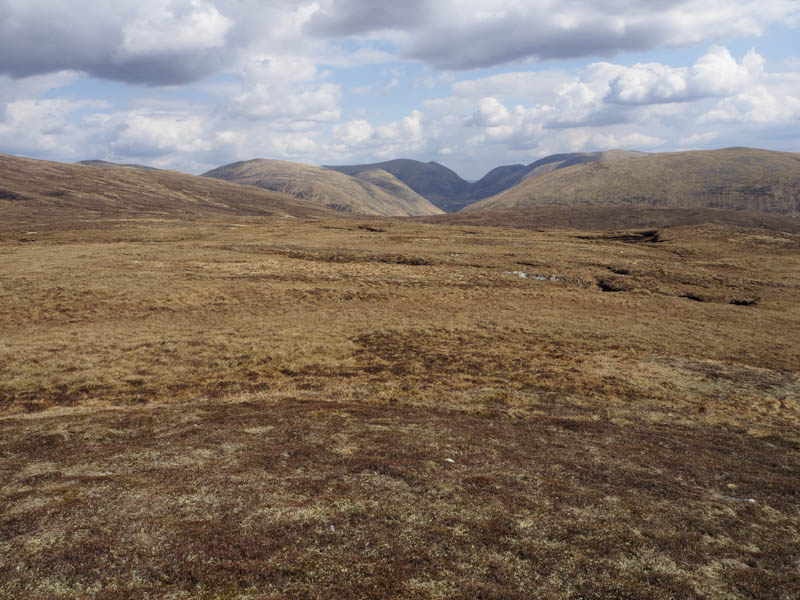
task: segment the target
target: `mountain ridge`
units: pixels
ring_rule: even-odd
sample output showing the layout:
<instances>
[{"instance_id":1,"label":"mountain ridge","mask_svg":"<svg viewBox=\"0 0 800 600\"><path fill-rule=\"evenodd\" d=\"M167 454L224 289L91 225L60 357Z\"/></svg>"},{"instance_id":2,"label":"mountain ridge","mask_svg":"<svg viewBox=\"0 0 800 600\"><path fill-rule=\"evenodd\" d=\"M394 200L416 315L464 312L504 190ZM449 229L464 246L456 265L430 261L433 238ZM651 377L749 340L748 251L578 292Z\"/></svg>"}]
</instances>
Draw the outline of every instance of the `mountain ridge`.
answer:
<instances>
[{"instance_id":1,"label":"mountain ridge","mask_svg":"<svg viewBox=\"0 0 800 600\"><path fill-rule=\"evenodd\" d=\"M464 213L495 209L505 209L529 205L647 205L668 208L719 208L800 217L800 154L734 147L716 150L651 154L619 160L577 164L525 179L515 186L496 195L474 203L462 209Z\"/></svg>"},{"instance_id":2,"label":"mountain ridge","mask_svg":"<svg viewBox=\"0 0 800 600\"><path fill-rule=\"evenodd\" d=\"M179 219L246 217L304 218L337 216L335 212L315 204L274 192L217 180L209 180L175 171L149 170L118 166L99 167L40 160L0 154L0 212L3 216L0 228L8 229L37 227L41 225L128 219Z\"/></svg>"},{"instance_id":3,"label":"mountain ridge","mask_svg":"<svg viewBox=\"0 0 800 600\"><path fill-rule=\"evenodd\" d=\"M469 188L470 184L449 168L434 161L424 162L411 159L395 159L388 161L356 165L324 165L323 168L349 175L354 176L361 172L374 169L381 169L391 174L440 209L446 212L451 212L461 207L463 203L459 201Z\"/></svg>"},{"instance_id":4,"label":"mountain ridge","mask_svg":"<svg viewBox=\"0 0 800 600\"><path fill-rule=\"evenodd\" d=\"M314 202L320 205L342 211L375 216L420 216L440 214L441 210L390 173L378 173L374 168L369 176L372 181L321 167L300 163L266 159L253 159L228 164L206 172L202 176L208 178L215 178L277 191ZM374 184L379 180L381 185Z\"/></svg>"},{"instance_id":5,"label":"mountain ridge","mask_svg":"<svg viewBox=\"0 0 800 600\"><path fill-rule=\"evenodd\" d=\"M584 153L571 153L551 155L528 164L504 165L492 169L476 182L469 183L452 170L434 161L424 162L411 159L396 159L384 162L333 166L327 165L323 167L354 176L366 170L378 168L389 172L439 208L449 213L456 212L468 205L511 188L530 176L573 165L588 162L617 160L646 154L639 152L613 149L605 151Z\"/></svg>"}]
</instances>

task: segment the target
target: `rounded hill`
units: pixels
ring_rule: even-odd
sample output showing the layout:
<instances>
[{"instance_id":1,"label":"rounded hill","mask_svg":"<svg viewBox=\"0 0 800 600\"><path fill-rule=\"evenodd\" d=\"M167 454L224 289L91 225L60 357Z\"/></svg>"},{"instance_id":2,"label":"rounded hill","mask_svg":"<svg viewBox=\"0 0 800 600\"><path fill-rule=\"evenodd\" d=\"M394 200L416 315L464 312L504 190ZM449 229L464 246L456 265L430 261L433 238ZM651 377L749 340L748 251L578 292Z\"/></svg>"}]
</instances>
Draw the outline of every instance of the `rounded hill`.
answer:
<instances>
[{"instance_id":1,"label":"rounded hill","mask_svg":"<svg viewBox=\"0 0 800 600\"><path fill-rule=\"evenodd\" d=\"M214 178L263 188L283 193L337 210L367 215L386 216L421 216L441 214L440 210L389 173L379 173L374 170L364 179L317 166L277 160L256 159L223 166L205 173L204 177Z\"/></svg>"},{"instance_id":2,"label":"rounded hill","mask_svg":"<svg viewBox=\"0 0 800 600\"><path fill-rule=\"evenodd\" d=\"M619 160L580 164L529 177L514 187L464 208L463 213L537 205L644 205L671 208L715 208L800 217L800 154L743 148L729 148L710 151L695 151L655 154Z\"/></svg>"}]
</instances>

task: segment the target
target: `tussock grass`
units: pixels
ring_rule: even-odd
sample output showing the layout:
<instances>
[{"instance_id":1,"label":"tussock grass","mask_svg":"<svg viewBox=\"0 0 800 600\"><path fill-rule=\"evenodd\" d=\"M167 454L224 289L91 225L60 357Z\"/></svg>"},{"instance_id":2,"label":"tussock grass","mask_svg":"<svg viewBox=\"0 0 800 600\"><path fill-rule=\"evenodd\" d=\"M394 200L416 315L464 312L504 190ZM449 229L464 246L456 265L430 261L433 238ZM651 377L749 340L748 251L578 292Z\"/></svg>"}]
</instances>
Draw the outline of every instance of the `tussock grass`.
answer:
<instances>
[{"instance_id":1,"label":"tussock grass","mask_svg":"<svg viewBox=\"0 0 800 600\"><path fill-rule=\"evenodd\" d=\"M800 550L797 474L800 470L800 346L800 238L795 234L717 226L661 229L657 243L636 236L350 220L311 222L143 222L105 227L39 231L0 237L0 598L174 597L179 598L531 598L796 598Z\"/></svg>"}]
</instances>

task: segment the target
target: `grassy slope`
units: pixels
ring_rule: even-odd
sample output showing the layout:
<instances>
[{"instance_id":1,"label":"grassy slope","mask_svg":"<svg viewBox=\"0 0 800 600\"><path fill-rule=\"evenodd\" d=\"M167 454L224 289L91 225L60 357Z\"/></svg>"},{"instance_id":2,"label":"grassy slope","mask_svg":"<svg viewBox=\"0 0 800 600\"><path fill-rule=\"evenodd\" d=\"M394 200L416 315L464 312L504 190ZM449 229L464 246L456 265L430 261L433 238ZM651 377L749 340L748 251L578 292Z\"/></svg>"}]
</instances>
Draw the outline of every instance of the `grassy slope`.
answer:
<instances>
[{"instance_id":1,"label":"grassy slope","mask_svg":"<svg viewBox=\"0 0 800 600\"><path fill-rule=\"evenodd\" d=\"M468 226L486 226L544 230L551 229L578 229L613 230L658 228L706 224L714 224L748 228L753 227L800 234L800 219L792 217L722 209L696 208L665 208L649 206L599 206L525 205L511 208L496 208L436 216L414 218L419 222Z\"/></svg>"},{"instance_id":2,"label":"grassy slope","mask_svg":"<svg viewBox=\"0 0 800 600\"><path fill-rule=\"evenodd\" d=\"M438 209L423 198L413 197L406 191L397 196L367 181L321 167L283 161L258 159L226 165L205 173L205 177L222 179L278 191L335 209L367 215L392 216L431 215L441 213ZM395 185L401 187L399 180Z\"/></svg>"},{"instance_id":3,"label":"grassy slope","mask_svg":"<svg viewBox=\"0 0 800 600\"><path fill-rule=\"evenodd\" d=\"M720 150L657 154L624 160L579 165L528 178L514 188L466 207L463 212L469 212L529 205L617 205L621 204L634 205L646 204L664 207L719 208L795 216L800 216L800 154L740 148Z\"/></svg>"},{"instance_id":4,"label":"grassy slope","mask_svg":"<svg viewBox=\"0 0 800 600\"><path fill-rule=\"evenodd\" d=\"M0 488L0 598L465 598L794 599L800 595L797 478L800 467L800 239L797 235L715 226L663 230L660 244L578 231L545 232L348 219L316 222L224 223L130 223L128 228L52 231L22 243L19 235L0 234Z\"/></svg>"},{"instance_id":5,"label":"grassy slope","mask_svg":"<svg viewBox=\"0 0 800 600\"><path fill-rule=\"evenodd\" d=\"M354 175L357 179L369 183L382 189L394 197L400 199L411 215L418 215L442 214L442 211L434 206L426 199L414 191L404 183L388 172L380 169L370 169L358 172Z\"/></svg>"},{"instance_id":6,"label":"grassy slope","mask_svg":"<svg viewBox=\"0 0 800 600\"><path fill-rule=\"evenodd\" d=\"M645 153L621 150L611 150L602 152L558 154L546 157L527 165L512 165L496 168L489 172L480 180L471 185L469 197L474 202L496 195L517 185L528 177L539 175L574 165L595 162L605 162L626 159L644 155Z\"/></svg>"},{"instance_id":7,"label":"grassy slope","mask_svg":"<svg viewBox=\"0 0 800 600\"><path fill-rule=\"evenodd\" d=\"M111 162L97 159L92 159L90 160L86 160L78 161L76 164L87 166L91 166L103 168L120 167L124 167L148 170L162 170L150 166L133 163L123 163L125 164Z\"/></svg>"},{"instance_id":8,"label":"grassy slope","mask_svg":"<svg viewBox=\"0 0 800 600\"><path fill-rule=\"evenodd\" d=\"M440 164L433 162L424 163L419 161L407 159L396 159L390 161L368 164L340 166L328 166L327 168L351 175L370 169L379 169L389 172L419 194L426 198L439 208L447 212L454 212L464 206L469 200L469 190L470 184L461 178L456 173Z\"/></svg>"},{"instance_id":9,"label":"grassy slope","mask_svg":"<svg viewBox=\"0 0 800 600\"><path fill-rule=\"evenodd\" d=\"M110 219L156 218L181 219L201 217L319 217L333 213L310 202L300 201L285 195L235 184L205 179L175 172L107 166L103 167L67 164L0 155L0 228L36 227L46 224L64 225L74 221L92 221Z\"/></svg>"}]
</instances>

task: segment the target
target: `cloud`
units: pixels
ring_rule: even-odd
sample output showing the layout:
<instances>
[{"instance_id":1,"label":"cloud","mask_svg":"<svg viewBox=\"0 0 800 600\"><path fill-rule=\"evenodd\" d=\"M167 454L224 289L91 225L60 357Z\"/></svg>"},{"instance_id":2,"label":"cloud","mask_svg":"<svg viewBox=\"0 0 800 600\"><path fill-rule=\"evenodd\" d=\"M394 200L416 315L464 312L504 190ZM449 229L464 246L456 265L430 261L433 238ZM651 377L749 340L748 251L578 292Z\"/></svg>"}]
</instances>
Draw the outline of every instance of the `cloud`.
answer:
<instances>
[{"instance_id":1,"label":"cloud","mask_svg":"<svg viewBox=\"0 0 800 600\"><path fill-rule=\"evenodd\" d=\"M351 120L335 127L334 134L341 142L348 146L355 146L363 143L371 138L375 131L374 127L366 120Z\"/></svg>"},{"instance_id":2,"label":"cloud","mask_svg":"<svg viewBox=\"0 0 800 600\"><path fill-rule=\"evenodd\" d=\"M738 94L720 101L717 106L700 117L699 121L703 123L723 122L752 124L789 123L800 121L800 88L797 96L784 96L779 98L763 85L757 85Z\"/></svg>"},{"instance_id":3,"label":"cloud","mask_svg":"<svg viewBox=\"0 0 800 600\"><path fill-rule=\"evenodd\" d=\"M317 8L305 26L305 30L314 35L324 37L345 37L355 35L362 35L381 30L413 28L423 24L432 12L431 3L427 0L406 0L402 2L377 2L373 0L335 0Z\"/></svg>"},{"instance_id":4,"label":"cloud","mask_svg":"<svg viewBox=\"0 0 800 600\"><path fill-rule=\"evenodd\" d=\"M48 73L67 69L86 72L101 78L156 85L186 83L216 72L232 59L226 36L233 25L211 2L204 0L122 0L112 3L99 3L82 0L0 0L0 72L19 77Z\"/></svg>"},{"instance_id":5,"label":"cloud","mask_svg":"<svg viewBox=\"0 0 800 600\"><path fill-rule=\"evenodd\" d=\"M226 43L226 35L232 26L232 21L220 13L215 6L204 0L190 0L184 3L169 2L165 1L154 7L152 11L123 26L122 30L123 38L117 50L120 56L135 56L203 51L208 49L224 47Z\"/></svg>"},{"instance_id":6,"label":"cloud","mask_svg":"<svg viewBox=\"0 0 800 600\"><path fill-rule=\"evenodd\" d=\"M361 0L330 0L323 3L311 17L306 28L309 33L323 37L367 36L378 31L390 32L402 55L442 69L466 70L525 60L563 59L592 56L611 56L620 52L649 50L660 47L686 46L710 40L724 40L743 35L760 35L770 23L797 24L800 6L792 0L763 0L757 4L747 0L586 0L525 2L521 0L501 3L491 0L416 0L398 5Z\"/></svg>"},{"instance_id":7,"label":"cloud","mask_svg":"<svg viewBox=\"0 0 800 600\"><path fill-rule=\"evenodd\" d=\"M718 138L720 134L718 131L711 131L700 134L693 134L679 139L678 144L683 147L693 147L697 145L704 145Z\"/></svg>"},{"instance_id":8,"label":"cloud","mask_svg":"<svg viewBox=\"0 0 800 600\"><path fill-rule=\"evenodd\" d=\"M341 66L371 64L402 58L415 60L440 70L465 70L514 62L594 56L612 56L620 52L682 46L745 35L760 35L770 23L797 24L800 7L795 0L657 0L573 0L567 1L417 0L395 3L360 0L120 0L108 4L91 0L0 0L0 73L18 78L67 70L82 71L99 78L156 86L186 84L235 67L252 54L303 56L318 64Z\"/></svg>"},{"instance_id":9,"label":"cloud","mask_svg":"<svg viewBox=\"0 0 800 600\"><path fill-rule=\"evenodd\" d=\"M509 97L523 97L531 101L541 103L553 102L557 95L556 90L573 81L574 76L560 69L541 71L518 71L503 73L481 78L454 82L452 86L453 93L461 97L481 97L492 96L501 99Z\"/></svg>"},{"instance_id":10,"label":"cloud","mask_svg":"<svg viewBox=\"0 0 800 600\"><path fill-rule=\"evenodd\" d=\"M468 125L474 125L486 127L494 127L506 124L510 121L511 117L510 113L500 101L493 97L485 97L480 100L470 119L467 122Z\"/></svg>"},{"instance_id":11,"label":"cloud","mask_svg":"<svg viewBox=\"0 0 800 600\"><path fill-rule=\"evenodd\" d=\"M386 158L394 158L418 151L426 144L427 133L424 126L424 114L418 110L414 110L409 114L396 121L372 126L367 120L361 119L351 120L334 127L331 143L325 146L331 156L341 159L349 157L366 155L371 157Z\"/></svg>"},{"instance_id":12,"label":"cloud","mask_svg":"<svg viewBox=\"0 0 800 600\"><path fill-rule=\"evenodd\" d=\"M0 145L6 153L41 156L56 160L75 160L80 157L80 149L88 145L90 130L83 127L81 122L73 118L76 113L85 110L101 110L108 107L106 103L99 101L73 101L62 99L37 100L33 99L18 99L1 106L2 114L0 121Z\"/></svg>"},{"instance_id":13,"label":"cloud","mask_svg":"<svg viewBox=\"0 0 800 600\"><path fill-rule=\"evenodd\" d=\"M300 91L282 86L274 88L266 84L258 84L233 98L229 107L233 115L254 119L278 119L298 121L318 121L327 122L339 120L341 113L339 105L341 90L337 84L326 83L318 86Z\"/></svg>"},{"instance_id":14,"label":"cloud","mask_svg":"<svg viewBox=\"0 0 800 600\"><path fill-rule=\"evenodd\" d=\"M99 78L156 86L186 84L236 66L240 56L278 49L282 54L321 55L324 44L308 39L300 30L314 9L314 5L293 0L274 0L268 3L257 0L116 0L112 4L89 0L0 0L0 74L22 77L65 70L82 71Z\"/></svg>"},{"instance_id":15,"label":"cloud","mask_svg":"<svg viewBox=\"0 0 800 600\"><path fill-rule=\"evenodd\" d=\"M214 139L208 135L208 128L204 118L200 116L165 114L165 115L141 113L134 113L129 115L117 129L120 133L110 146L115 154L137 157L150 157L170 153L188 153L207 152L212 150Z\"/></svg>"},{"instance_id":16,"label":"cloud","mask_svg":"<svg viewBox=\"0 0 800 600\"><path fill-rule=\"evenodd\" d=\"M763 71L764 59L753 50L746 55L740 64L736 62L726 47L714 46L691 67L675 68L658 63L637 64L632 67L623 69L610 84L610 89L605 98L606 102L621 104L650 104L668 102L685 102L707 97L722 97L732 95L754 84Z\"/></svg>"}]
</instances>

